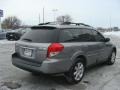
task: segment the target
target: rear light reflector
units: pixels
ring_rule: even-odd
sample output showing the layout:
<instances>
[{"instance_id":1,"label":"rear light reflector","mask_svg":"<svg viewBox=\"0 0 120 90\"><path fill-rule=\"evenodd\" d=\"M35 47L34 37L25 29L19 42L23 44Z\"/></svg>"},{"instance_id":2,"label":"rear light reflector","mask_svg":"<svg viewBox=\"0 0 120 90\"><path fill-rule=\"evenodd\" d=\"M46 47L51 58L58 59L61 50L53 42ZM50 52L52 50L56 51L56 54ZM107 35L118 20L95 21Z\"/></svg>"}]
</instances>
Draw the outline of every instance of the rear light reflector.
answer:
<instances>
[{"instance_id":1,"label":"rear light reflector","mask_svg":"<svg viewBox=\"0 0 120 90\"><path fill-rule=\"evenodd\" d=\"M62 51L63 51L64 47L62 44L58 43L52 43L48 48L47 54L47 58L49 58L58 54Z\"/></svg>"}]
</instances>

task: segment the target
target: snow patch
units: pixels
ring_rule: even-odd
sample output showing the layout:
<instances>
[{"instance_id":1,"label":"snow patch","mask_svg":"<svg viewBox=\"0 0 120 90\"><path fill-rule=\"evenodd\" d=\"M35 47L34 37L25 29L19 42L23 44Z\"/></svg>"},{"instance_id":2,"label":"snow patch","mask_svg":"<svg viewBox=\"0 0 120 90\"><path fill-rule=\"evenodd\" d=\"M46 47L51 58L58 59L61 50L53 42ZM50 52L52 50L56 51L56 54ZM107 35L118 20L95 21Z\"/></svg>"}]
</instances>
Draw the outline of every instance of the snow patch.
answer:
<instances>
[{"instance_id":1,"label":"snow patch","mask_svg":"<svg viewBox=\"0 0 120 90\"><path fill-rule=\"evenodd\" d=\"M4 40L0 40L0 44L13 44L17 41L12 41Z\"/></svg>"},{"instance_id":2,"label":"snow patch","mask_svg":"<svg viewBox=\"0 0 120 90\"><path fill-rule=\"evenodd\" d=\"M104 35L107 35L120 37L120 31L115 31L117 32L113 31L111 32L105 32Z\"/></svg>"}]
</instances>

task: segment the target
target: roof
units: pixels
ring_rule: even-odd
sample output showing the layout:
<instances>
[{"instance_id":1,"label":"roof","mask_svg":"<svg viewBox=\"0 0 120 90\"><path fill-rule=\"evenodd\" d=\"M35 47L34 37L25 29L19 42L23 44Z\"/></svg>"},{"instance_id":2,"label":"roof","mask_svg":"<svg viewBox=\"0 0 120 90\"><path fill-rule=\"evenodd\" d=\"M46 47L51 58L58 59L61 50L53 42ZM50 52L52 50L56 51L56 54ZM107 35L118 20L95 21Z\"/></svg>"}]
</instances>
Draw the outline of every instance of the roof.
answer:
<instances>
[{"instance_id":1,"label":"roof","mask_svg":"<svg viewBox=\"0 0 120 90\"><path fill-rule=\"evenodd\" d=\"M77 23L67 24L61 24L63 25L59 24L50 24L46 23L48 24L40 24L36 26L32 26L31 28L34 29L45 28L54 29L58 28L61 29L74 28L81 28L92 29L96 29L94 28L93 27L86 24L81 23Z\"/></svg>"}]
</instances>

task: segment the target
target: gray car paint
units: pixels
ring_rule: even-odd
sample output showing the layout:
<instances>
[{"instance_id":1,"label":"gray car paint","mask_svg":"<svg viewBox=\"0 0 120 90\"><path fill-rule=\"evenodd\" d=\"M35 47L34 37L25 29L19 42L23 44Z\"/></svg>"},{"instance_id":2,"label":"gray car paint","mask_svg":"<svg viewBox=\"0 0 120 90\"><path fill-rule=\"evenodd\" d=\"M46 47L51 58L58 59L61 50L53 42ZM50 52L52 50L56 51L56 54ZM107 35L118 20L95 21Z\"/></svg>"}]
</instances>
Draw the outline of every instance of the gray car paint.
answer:
<instances>
[{"instance_id":1,"label":"gray car paint","mask_svg":"<svg viewBox=\"0 0 120 90\"><path fill-rule=\"evenodd\" d=\"M60 53L57 55L50 58L46 58L48 46L52 43L37 43L21 41L17 41L19 42L16 42L16 47L15 52L19 54L21 58L20 58L17 56L13 56L12 59L12 63L16 66L22 69L30 71L35 71L45 73L56 73L67 72L71 67L75 61L77 57L82 56L84 56L86 61L86 67L91 65L94 64L102 62L106 60L108 60L107 59L111 53L112 49L116 47L115 46L109 42L76 42L60 43L64 46L64 50ZM26 47L24 48L30 48L34 49L34 56L32 58L26 57L22 54L22 48ZM39 66L33 65L33 63L36 63L41 65Z\"/></svg>"}]
</instances>

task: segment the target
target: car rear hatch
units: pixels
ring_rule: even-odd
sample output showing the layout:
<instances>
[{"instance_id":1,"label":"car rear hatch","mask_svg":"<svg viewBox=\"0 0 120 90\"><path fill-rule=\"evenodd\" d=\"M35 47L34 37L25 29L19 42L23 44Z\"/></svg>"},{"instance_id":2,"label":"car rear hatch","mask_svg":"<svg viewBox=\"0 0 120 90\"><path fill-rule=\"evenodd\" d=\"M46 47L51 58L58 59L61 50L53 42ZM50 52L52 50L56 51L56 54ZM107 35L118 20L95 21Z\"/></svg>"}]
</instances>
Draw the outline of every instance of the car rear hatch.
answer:
<instances>
[{"instance_id":1,"label":"car rear hatch","mask_svg":"<svg viewBox=\"0 0 120 90\"><path fill-rule=\"evenodd\" d=\"M32 28L32 30L24 34L21 38L16 44L16 53L18 53L18 54L21 58L25 58L25 60L28 60L34 62L38 62L40 63L47 58L47 52L48 48L51 43L57 42L58 36L57 30L54 29L56 28L48 28L41 27L37 28Z\"/></svg>"}]
</instances>

